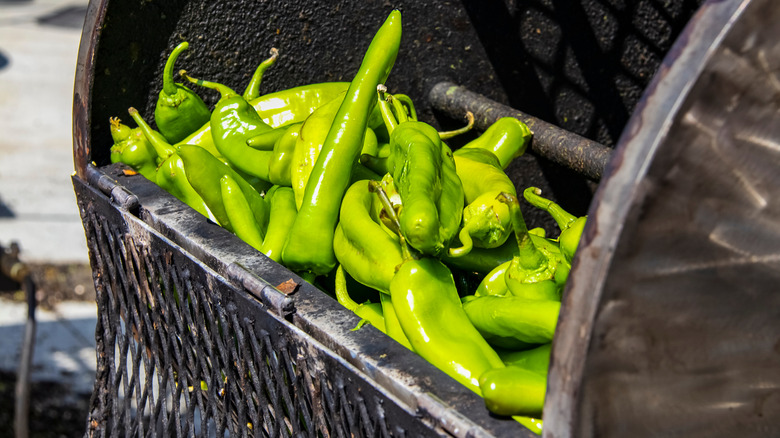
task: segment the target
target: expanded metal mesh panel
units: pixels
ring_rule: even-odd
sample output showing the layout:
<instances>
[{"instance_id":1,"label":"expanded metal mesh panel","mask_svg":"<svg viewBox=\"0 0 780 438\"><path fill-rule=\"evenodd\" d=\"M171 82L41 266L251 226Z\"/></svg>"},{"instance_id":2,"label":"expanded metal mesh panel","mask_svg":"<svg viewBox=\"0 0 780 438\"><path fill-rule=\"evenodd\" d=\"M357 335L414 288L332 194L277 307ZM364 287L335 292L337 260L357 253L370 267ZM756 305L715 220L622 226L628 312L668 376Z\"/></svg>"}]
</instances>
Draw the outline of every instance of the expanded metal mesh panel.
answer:
<instances>
[{"instance_id":1,"label":"expanded metal mesh panel","mask_svg":"<svg viewBox=\"0 0 780 438\"><path fill-rule=\"evenodd\" d=\"M359 374L297 328L267 311L263 304L231 284L131 214L112 205L104 195L74 179L89 249L97 293L98 319L96 330L98 367L86 436L404 436L438 435L434 431L366 383Z\"/></svg>"}]
</instances>

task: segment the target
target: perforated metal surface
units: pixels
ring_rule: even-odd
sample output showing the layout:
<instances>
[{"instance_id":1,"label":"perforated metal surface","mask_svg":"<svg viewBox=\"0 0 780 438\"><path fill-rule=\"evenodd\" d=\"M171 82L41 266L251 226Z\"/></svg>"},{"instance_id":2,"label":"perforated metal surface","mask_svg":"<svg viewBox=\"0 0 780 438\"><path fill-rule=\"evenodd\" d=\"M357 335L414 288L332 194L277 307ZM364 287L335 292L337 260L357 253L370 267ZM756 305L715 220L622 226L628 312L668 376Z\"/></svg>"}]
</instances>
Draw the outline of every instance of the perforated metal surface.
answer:
<instances>
[{"instance_id":1,"label":"perforated metal surface","mask_svg":"<svg viewBox=\"0 0 780 438\"><path fill-rule=\"evenodd\" d=\"M264 305L237 288L127 212L117 208L95 190L74 179L87 237L98 296L97 354L98 370L86 436L225 436L363 436L433 436L441 434L418 419L415 415L394 403L393 398L366 383L363 376L297 328L268 312Z\"/></svg>"}]
</instances>

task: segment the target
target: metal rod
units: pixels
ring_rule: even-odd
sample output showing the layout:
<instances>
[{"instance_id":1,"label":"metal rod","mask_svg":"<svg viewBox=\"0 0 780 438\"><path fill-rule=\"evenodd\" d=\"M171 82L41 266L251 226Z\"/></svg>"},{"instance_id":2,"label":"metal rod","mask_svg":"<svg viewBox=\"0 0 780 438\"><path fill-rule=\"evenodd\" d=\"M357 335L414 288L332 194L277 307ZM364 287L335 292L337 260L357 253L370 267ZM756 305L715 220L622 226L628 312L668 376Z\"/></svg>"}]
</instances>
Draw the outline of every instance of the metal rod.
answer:
<instances>
[{"instance_id":1,"label":"metal rod","mask_svg":"<svg viewBox=\"0 0 780 438\"><path fill-rule=\"evenodd\" d=\"M577 172L595 181L599 181L611 156L612 150L603 145L551 124L473 92L464 87L448 82L440 82L433 87L429 94L429 100L434 108L456 118L463 116L466 112L471 111L475 117L475 128L485 130L493 123L503 117L514 117L525 123L534 132L530 148L534 153Z\"/></svg>"}]
</instances>

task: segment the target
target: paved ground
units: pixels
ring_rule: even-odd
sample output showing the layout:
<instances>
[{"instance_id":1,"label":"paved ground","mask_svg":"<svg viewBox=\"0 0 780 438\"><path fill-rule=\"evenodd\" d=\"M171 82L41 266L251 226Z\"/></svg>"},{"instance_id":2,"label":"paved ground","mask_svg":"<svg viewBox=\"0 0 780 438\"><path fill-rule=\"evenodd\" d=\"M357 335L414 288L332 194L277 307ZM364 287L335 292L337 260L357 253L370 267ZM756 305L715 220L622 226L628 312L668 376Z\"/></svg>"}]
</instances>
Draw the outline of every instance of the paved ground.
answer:
<instances>
[{"instance_id":1,"label":"paved ground","mask_svg":"<svg viewBox=\"0 0 780 438\"><path fill-rule=\"evenodd\" d=\"M88 0L0 0L0 246L8 248L13 241L21 247L20 259L34 268L38 297L42 304L37 313L37 332L32 371L33 397L32 415L36 415L36 406L50 405L55 394L82 395L91 393L95 370L94 335L96 314L85 239L70 178L73 171L71 121L74 76L83 20ZM22 293L7 288L0 290L0 376L0 393L8 395L7 388L17 369L26 314ZM63 417L51 416L51 409L47 408L51 430L66 423ZM9 404L0 405L0 423L9 418ZM62 432L60 436L81 436L83 428ZM84 419L70 418L74 425L84 425ZM45 381L47 390L35 391ZM10 424L1 424L5 431ZM70 417L83 415L78 411Z\"/></svg>"}]
</instances>

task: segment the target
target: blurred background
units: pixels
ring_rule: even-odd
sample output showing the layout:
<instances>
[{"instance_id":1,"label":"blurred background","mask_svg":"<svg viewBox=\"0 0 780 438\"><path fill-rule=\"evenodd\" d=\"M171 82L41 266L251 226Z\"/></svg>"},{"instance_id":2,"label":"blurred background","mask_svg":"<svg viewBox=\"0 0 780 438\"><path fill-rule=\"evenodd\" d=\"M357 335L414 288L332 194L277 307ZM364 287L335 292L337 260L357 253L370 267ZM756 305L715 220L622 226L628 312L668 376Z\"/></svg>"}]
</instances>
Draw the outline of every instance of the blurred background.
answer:
<instances>
[{"instance_id":1,"label":"blurred background","mask_svg":"<svg viewBox=\"0 0 780 438\"><path fill-rule=\"evenodd\" d=\"M0 275L0 437L14 436L14 418L15 388L25 345L24 339L28 316L26 290L32 291L36 300L33 351L30 365L29 434L36 437L83 437L95 370L95 336L96 310L93 285L84 232L70 178L73 168L71 121L74 77L79 43L88 0L0 0L0 243L3 269ZM29 272L32 287L26 288L19 277L19 271Z\"/></svg>"}]
</instances>

